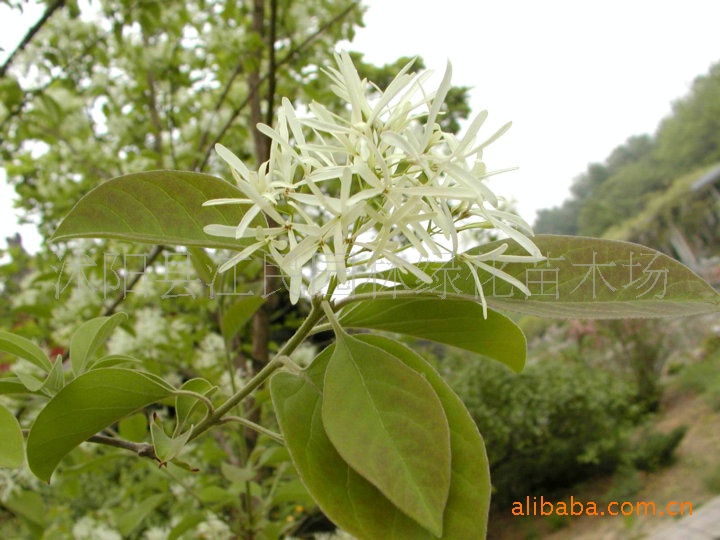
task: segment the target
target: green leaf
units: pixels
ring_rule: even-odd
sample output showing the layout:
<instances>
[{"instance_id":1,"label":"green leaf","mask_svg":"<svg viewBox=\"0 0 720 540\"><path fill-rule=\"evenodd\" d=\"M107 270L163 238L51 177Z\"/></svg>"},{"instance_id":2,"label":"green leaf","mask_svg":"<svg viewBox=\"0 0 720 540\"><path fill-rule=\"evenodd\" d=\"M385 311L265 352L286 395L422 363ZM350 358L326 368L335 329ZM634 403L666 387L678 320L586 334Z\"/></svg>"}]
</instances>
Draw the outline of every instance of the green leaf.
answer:
<instances>
[{"instance_id":1,"label":"green leaf","mask_svg":"<svg viewBox=\"0 0 720 540\"><path fill-rule=\"evenodd\" d=\"M18 421L11 411L4 406L0 404L0 467L16 468L23 466L23 457L24 455L22 430Z\"/></svg>"},{"instance_id":2,"label":"green leaf","mask_svg":"<svg viewBox=\"0 0 720 540\"><path fill-rule=\"evenodd\" d=\"M47 519L46 506L42 496L36 491L23 490L11 492L10 496L1 503L14 514L25 520L31 529L34 538L41 538Z\"/></svg>"},{"instance_id":3,"label":"green leaf","mask_svg":"<svg viewBox=\"0 0 720 540\"><path fill-rule=\"evenodd\" d=\"M63 362L61 355L57 355L52 368L48 374L44 382L43 387L44 392L48 395L51 396L55 394L63 387L65 382Z\"/></svg>"},{"instance_id":4,"label":"green leaf","mask_svg":"<svg viewBox=\"0 0 720 540\"><path fill-rule=\"evenodd\" d=\"M223 314L221 322L221 331L226 342L228 342L248 323L258 309L264 304L265 300L261 295L244 295L232 304Z\"/></svg>"},{"instance_id":5,"label":"green leaf","mask_svg":"<svg viewBox=\"0 0 720 540\"><path fill-rule=\"evenodd\" d=\"M69 350L72 369L75 374L81 374L89 368L90 361L99 347L105 343L117 326L118 326L127 320L127 315L123 313L116 313L111 316L98 317L85 322L75 331L72 337Z\"/></svg>"},{"instance_id":6,"label":"green leaf","mask_svg":"<svg viewBox=\"0 0 720 540\"><path fill-rule=\"evenodd\" d=\"M36 392L42 389L45 385L45 381L41 380L34 376L34 375L18 371L16 374L17 378L21 381L28 391L32 392Z\"/></svg>"},{"instance_id":7,"label":"green leaf","mask_svg":"<svg viewBox=\"0 0 720 540\"><path fill-rule=\"evenodd\" d=\"M323 424L330 440L344 460L354 469L374 485L399 508L437 536L441 536L444 510L450 484L451 460L449 427L441 402L427 380L385 350L366 343L344 333L338 333L336 347L326 369L322 410Z\"/></svg>"},{"instance_id":8,"label":"green leaf","mask_svg":"<svg viewBox=\"0 0 720 540\"><path fill-rule=\"evenodd\" d=\"M31 392L29 390L21 381L17 376L13 377L9 377L0 379L0 395L5 394L18 394Z\"/></svg>"},{"instance_id":9,"label":"green leaf","mask_svg":"<svg viewBox=\"0 0 720 540\"><path fill-rule=\"evenodd\" d=\"M352 303L341 312L340 320L344 328L362 328L394 332L453 346L498 360L517 372L523 371L526 354L526 343L524 335L518 326L507 317L489 309L484 319L482 306L472 301L453 298L442 299L437 297L397 298L379 298Z\"/></svg>"},{"instance_id":10,"label":"green leaf","mask_svg":"<svg viewBox=\"0 0 720 540\"><path fill-rule=\"evenodd\" d=\"M115 523L123 537L127 537L142 524L143 521L159 506L167 499L168 495L164 494L155 494L150 496L138 503L131 510L117 510L115 513Z\"/></svg>"},{"instance_id":11,"label":"green leaf","mask_svg":"<svg viewBox=\"0 0 720 540\"><path fill-rule=\"evenodd\" d=\"M172 387L142 373L120 368L104 368L86 372L69 383L52 398L40 412L32 426L27 441L27 458L30 469L39 478L47 482L62 458L75 447L93 435L130 414L150 404L165 398L173 392Z\"/></svg>"},{"instance_id":12,"label":"green leaf","mask_svg":"<svg viewBox=\"0 0 720 540\"><path fill-rule=\"evenodd\" d=\"M490 500L491 486L489 466L484 442L475 422L462 401L436 371L419 355L401 344L381 336L371 335L361 335L358 339L383 349L399 358L409 367L415 370L429 381L441 401L448 419L451 433L452 465L451 486L444 518L444 539L458 539L485 538Z\"/></svg>"},{"instance_id":13,"label":"green leaf","mask_svg":"<svg viewBox=\"0 0 720 540\"><path fill-rule=\"evenodd\" d=\"M483 270L477 272L489 305L495 308L544 317L575 318L650 318L684 316L720 311L720 295L712 287L681 263L655 250L633 243L573 236L537 235L533 240L547 260L536 264L515 262L505 264L497 263L496 267L527 285L532 295L528 297L508 283ZM471 250L447 263L426 263L418 266L433 276L433 284L425 285L410 274L383 272L377 277L396 279L400 287L437 295L456 294L477 300L478 290L473 277L463 258L489 252L503 244L509 245L505 255L528 255L515 241L502 240Z\"/></svg>"},{"instance_id":14,"label":"green leaf","mask_svg":"<svg viewBox=\"0 0 720 540\"><path fill-rule=\"evenodd\" d=\"M328 438L322 423L321 416L324 372L335 347L331 346L323 351L305 371L298 375L283 371L274 375L269 384L278 420L293 461L305 486L326 515L340 527L359 538L393 540L431 540L437 538L408 517L383 496L378 489L354 471L341 457ZM462 403L437 373L421 358L401 345L379 336L360 335L356 338L390 351L424 376L433 387L441 401L449 422L452 458L452 472L450 490L444 516L442 540L474 540L485 536L490 494L489 468L484 445L476 426Z\"/></svg>"},{"instance_id":15,"label":"green leaf","mask_svg":"<svg viewBox=\"0 0 720 540\"><path fill-rule=\"evenodd\" d=\"M330 355L323 353L325 359L316 358L306 374L299 376L286 372L278 372L271 379L270 385L273 401L280 426L295 466L308 491L326 515L341 528L360 539L382 538L388 540L416 539L429 540L436 538L392 504L378 489L353 470L342 458L327 437L322 423L321 412L322 383L324 370Z\"/></svg>"},{"instance_id":16,"label":"green leaf","mask_svg":"<svg viewBox=\"0 0 720 540\"><path fill-rule=\"evenodd\" d=\"M141 360L131 356L122 354L110 354L103 356L94 362L92 364L88 369L96 369L102 367L112 367L127 364L136 364L141 363Z\"/></svg>"},{"instance_id":17,"label":"green leaf","mask_svg":"<svg viewBox=\"0 0 720 540\"><path fill-rule=\"evenodd\" d=\"M145 440L148 432L148 419L144 413L136 413L120 420L118 424L118 434L124 439L136 442L141 442Z\"/></svg>"},{"instance_id":18,"label":"green leaf","mask_svg":"<svg viewBox=\"0 0 720 540\"><path fill-rule=\"evenodd\" d=\"M225 205L202 207L205 201L218 198L243 198L244 194L230 183L216 177L200 173L162 170L125 175L110 180L93 189L79 201L60 224L52 237L52 241L65 240L73 238L114 238L145 243L237 249L243 246L243 241L209 235L204 232L204 225L215 224L234 226L239 223L248 205Z\"/></svg>"},{"instance_id":19,"label":"green leaf","mask_svg":"<svg viewBox=\"0 0 720 540\"><path fill-rule=\"evenodd\" d=\"M204 512L197 513L186 515L171 529L167 540L176 540L179 538L185 533L200 523L206 520L207 516Z\"/></svg>"},{"instance_id":20,"label":"green leaf","mask_svg":"<svg viewBox=\"0 0 720 540\"><path fill-rule=\"evenodd\" d=\"M29 340L20 336L4 331L0 331L0 350L11 354L28 361L47 372L52 369L52 365L47 356L39 347Z\"/></svg>"},{"instance_id":21,"label":"green leaf","mask_svg":"<svg viewBox=\"0 0 720 540\"><path fill-rule=\"evenodd\" d=\"M237 496L226 489L219 486L211 485L201 488L197 494L198 498L204 503L209 504L217 504L224 505L237 503Z\"/></svg>"},{"instance_id":22,"label":"green leaf","mask_svg":"<svg viewBox=\"0 0 720 540\"><path fill-rule=\"evenodd\" d=\"M251 466L242 468L223 462L221 465L221 471L223 476L232 483L237 484L242 484L254 480L258 475L258 470L256 470Z\"/></svg>"},{"instance_id":23,"label":"green leaf","mask_svg":"<svg viewBox=\"0 0 720 540\"><path fill-rule=\"evenodd\" d=\"M176 427L174 432L175 436L182 432L191 415L199 409L205 407L203 403L198 399L189 395L177 395L175 399L176 419ZM187 381L181 386L180 390L191 391L205 396L209 396L218 388L205 379L199 378L195 378Z\"/></svg>"},{"instance_id":24,"label":"green leaf","mask_svg":"<svg viewBox=\"0 0 720 540\"><path fill-rule=\"evenodd\" d=\"M195 247L189 247L188 250L191 262L198 276L208 287L212 282L217 273L217 266L212 259L203 248Z\"/></svg>"},{"instance_id":25,"label":"green leaf","mask_svg":"<svg viewBox=\"0 0 720 540\"><path fill-rule=\"evenodd\" d=\"M176 458L180 453L187 443L191 434L191 430L175 437L170 437L165 433L158 415L154 412L153 420L150 424L150 429L152 441L155 453L159 460L161 465L166 463Z\"/></svg>"}]
</instances>

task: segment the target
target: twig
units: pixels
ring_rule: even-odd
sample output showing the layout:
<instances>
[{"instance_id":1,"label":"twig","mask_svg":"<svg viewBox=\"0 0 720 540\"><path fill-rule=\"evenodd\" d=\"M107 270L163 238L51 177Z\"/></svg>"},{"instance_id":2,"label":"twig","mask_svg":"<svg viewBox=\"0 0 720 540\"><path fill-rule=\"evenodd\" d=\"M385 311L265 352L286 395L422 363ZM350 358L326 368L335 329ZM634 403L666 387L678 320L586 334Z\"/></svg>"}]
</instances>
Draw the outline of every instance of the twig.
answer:
<instances>
[{"instance_id":1,"label":"twig","mask_svg":"<svg viewBox=\"0 0 720 540\"><path fill-rule=\"evenodd\" d=\"M279 434L247 419L237 416L226 416L221 420L221 424L232 422L235 422L247 427L267 436L276 442L284 445L285 442L283 436Z\"/></svg>"},{"instance_id":2,"label":"twig","mask_svg":"<svg viewBox=\"0 0 720 540\"><path fill-rule=\"evenodd\" d=\"M127 291L132 289L143 276L145 272L136 272L129 284L124 289L121 294L118 295L111 305L106 308L102 313L102 316L107 316L113 314L117 308L123 301L126 297ZM158 245L153 249L144 265L145 268L153 263L164 249L164 246Z\"/></svg>"},{"instance_id":3,"label":"twig","mask_svg":"<svg viewBox=\"0 0 720 540\"><path fill-rule=\"evenodd\" d=\"M146 443L137 443L117 438L100 435L95 435L86 440L89 442L105 445L128 450L135 453L140 457L144 457L159 461L152 444Z\"/></svg>"},{"instance_id":4,"label":"twig","mask_svg":"<svg viewBox=\"0 0 720 540\"><path fill-rule=\"evenodd\" d=\"M320 35L333 25L344 18L359 4L356 0L350 4L342 11L324 24L299 44L291 49L283 58L277 61L276 65L276 69L290 62L311 43ZM222 128L212 142L206 149L203 160L195 170L203 170L207 164L215 144L219 142L235 121L239 115L252 99L252 94L258 91L260 85L267 81L268 73L258 79L257 85L250 88L250 93L233 111L230 117Z\"/></svg>"},{"instance_id":5,"label":"twig","mask_svg":"<svg viewBox=\"0 0 720 540\"><path fill-rule=\"evenodd\" d=\"M28 31L18 45L8 57L0 68L0 77L4 77L16 55L26 48L33 38L48 21L57 10L65 6L65 0L58 0L48 7L41 18Z\"/></svg>"}]
</instances>

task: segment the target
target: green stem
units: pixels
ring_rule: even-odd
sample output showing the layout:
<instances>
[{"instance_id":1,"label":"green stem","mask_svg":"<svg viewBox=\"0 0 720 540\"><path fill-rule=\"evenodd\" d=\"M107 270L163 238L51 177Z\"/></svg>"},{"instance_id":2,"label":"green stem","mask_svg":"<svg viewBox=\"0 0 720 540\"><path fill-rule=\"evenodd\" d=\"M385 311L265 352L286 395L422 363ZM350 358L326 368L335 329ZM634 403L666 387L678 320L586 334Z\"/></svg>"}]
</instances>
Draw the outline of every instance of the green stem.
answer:
<instances>
[{"instance_id":1,"label":"green stem","mask_svg":"<svg viewBox=\"0 0 720 540\"><path fill-rule=\"evenodd\" d=\"M323 310L335 334L337 339L339 339L343 336L344 332L333 310L333 308L328 300L323 300L321 304Z\"/></svg>"},{"instance_id":2,"label":"green stem","mask_svg":"<svg viewBox=\"0 0 720 540\"><path fill-rule=\"evenodd\" d=\"M211 400L206 396L197 392L186 390L179 389L173 392L173 396L188 396L198 400L203 403L206 408L208 414L212 414L214 410L214 406Z\"/></svg>"},{"instance_id":3,"label":"green stem","mask_svg":"<svg viewBox=\"0 0 720 540\"><path fill-rule=\"evenodd\" d=\"M309 334L312 329L322 317L323 310L319 309L320 297L314 297L312 303L311 312L294 334L277 353L270 362L263 367L248 383L235 393L194 428L189 440L193 440L213 426L221 422L223 417L248 396L288 361L286 357L296 349Z\"/></svg>"},{"instance_id":4,"label":"green stem","mask_svg":"<svg viewBox=\"0 0 720 540\"><path fill-rule=\"evenodd\" d=\"M284 445L285 442L283 436L279 434L247 419L237 416L226 416L219 422L222 423L236 422L267 436L279 444Z\"/></svg>"}]
</instances>

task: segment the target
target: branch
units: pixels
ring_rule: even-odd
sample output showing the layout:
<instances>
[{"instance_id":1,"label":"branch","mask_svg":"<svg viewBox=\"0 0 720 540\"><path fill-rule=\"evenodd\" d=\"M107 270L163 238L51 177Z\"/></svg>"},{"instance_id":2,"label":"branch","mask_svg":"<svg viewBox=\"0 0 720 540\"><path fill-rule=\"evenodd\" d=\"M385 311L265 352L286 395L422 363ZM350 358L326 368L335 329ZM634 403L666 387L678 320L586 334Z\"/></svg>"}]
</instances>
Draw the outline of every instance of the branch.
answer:
<instances>
[{"instance_id":1,"label":"branch","mask_svg":"<svg viewBox=\"0 0 720 540\"><path fill-rule=\"evenodd\" d=\"M237 416L225 416L220 422L221 424L235 422L247 427L267 436L271 439L279 444L284 445L285 443L284 439L281 435L258 424L247 419Z\"/></svg>"},{"instance_id":2,"label":"branch","mask_svg":"<svg viewBox=\"0 0 720 540\"><path fill-rule=\"evenodd\" d=\"M270 12L268 45L269 55L268 80L267 101L267 106L265 123L272 126L274 114L274 103L277 80L276 54L275 45L277 38L277 0L270 0Z\"/></svg>"},{"instance_id":3,"label":"branch","mask_svg":"<svg viewBox=\"0 0 720 540\"><path fill-rule=\"evenodd\" d=\"M151 122L155 133L154 148L155 153L157 154L156 161L157 168L163 168L163 154L162 125L158 114L157 95L155 84L155 78L153 70L149 69L147 73L148 95Z\"/></svg>"},{"instance_id":4,"label":"branch","mask_svg":"<svg viewBox=\"0 0 720 540\"><path fill-rule=\"evenodd\" d=\"M41 18L28 31L13 52L9 55L4 63L0 68L0 77L4 77L7 71L17 54L24 50L33 38L57 10L65 6L65 0L57 0L55 3L48 7Z\"/></svg>"},{"instance_id":5,"label":"branch","mask_svg":"<svg viewBox=\"0 0 720 540\"><path fill-rule=\"evenodd\" d=\"M258 130L256 126L262 121L261 98L259 90L260 86L260 70L262 65L263 55L263 51L259 48L255 53L255 65L248 78L251 110L250 113L251 125L253 126L252 133L255 146L255 156L257 165L264 162L269 158L269 138ZM262 39L264 30L263 26L264 18L264 0L254 0L253 16L252 23L252 31ZM263 79L268 79L271 75L269 71Z\"/></svg>"},{"instance_id":6,"label":"branch","mask_svg":"<svg viewBox=\"0 0 720 540\"><path fill-rule=\"evenodd\" d=\"M135 453L140 457L144 457L159 461L155 453L153 445L146 443L137 443L103 435L95 435L86 440L89 442L105 445L128 450Z\"/></svg>"},{"instance_id":7,"label":"branch","mask_svg":"<svg viewBox=\"0 0 720 540\"><path fill-rule=\"evenodd\" d=\"M276 63L276 69L290 62L310 44L329 28L347 16L353 9L360 4L357 0L348 5L345 9L329 20L320 27L299 44L291 49L285 56ZM233 111L230 117L213 141L207 148L204 155L204 159L196 170L201 171L205 168L215 144L221 140L243 110L253 97L252 94L258 91L260 85L264 83L269 78L267 73L258 80L256 86L251 86L250 93Z\"/></svg>"},{"instance_id":8,"label":"branch","mask_svg":"<svg viewBox=\"0 0 720 540\"><path fill-rule=\"evenodd\" d=\"M123 449L133 452L140 457L144 457L159 461L155 453L153 445L148 443L137 443L118 438L105 435L96 434L88 438L86 442L90 442ZM29 434L29 429L23 429L22 432L26 438Z\"/></svg>"},{"instance_id":9,"label":"branch","mask_svg":"<svg viewBox=\"0 0 720 540\"><path fill-rule=\"evenodd\" d=\"M106 308L102 313L102 316L107 316L113 314L117 308L123 301L127 297L126 293L134 287L144 274L144 272L136 272L129 284L116 298L111 305ZM157 245L150 254L144 265L146 268L154 262L163 250L164 246Z\"/></svg>"}]
</instances>

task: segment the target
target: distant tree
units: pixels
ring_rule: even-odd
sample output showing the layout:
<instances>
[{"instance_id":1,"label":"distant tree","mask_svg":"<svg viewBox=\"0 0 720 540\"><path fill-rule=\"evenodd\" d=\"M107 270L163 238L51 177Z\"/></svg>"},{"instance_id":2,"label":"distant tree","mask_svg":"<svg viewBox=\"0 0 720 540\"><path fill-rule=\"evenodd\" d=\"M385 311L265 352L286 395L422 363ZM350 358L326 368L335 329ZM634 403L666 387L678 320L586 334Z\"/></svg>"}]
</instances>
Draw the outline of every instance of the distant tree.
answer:
<instances>
[{"instance_id":1,"label":"distant tree","mask_svg":"<svg viewBox=\"0 0 720 540\"><path fill-rule=\"evenodd\" d=\"M688 95L674 102L672 114L661 123L656 136L657 148L655 155L659 165L674 177L701 167L720 161L720 63L711 66L708 74L696 78Z\"/></svg>"},{"instance_id":2,"label":"distant tree","mask_svg":"<svg viewBox=\"0 0 720 540\"><path fill-rule=\"evenodd\" d=\"M707 74L697 78L688 94L674 103L671 115L661 122L655 135L639 135L630 137L624 144L614 149L604 162L589 165L587 171L576 178L571 188L572 195L562 206L539 211L536 227L539 232L564 233L570 231L580 234L601 235L611 227L639 213L656 193L666 188L677 178L692 171L720 161L720 64L716 64Z\"/></svg>"}]
</instances>

